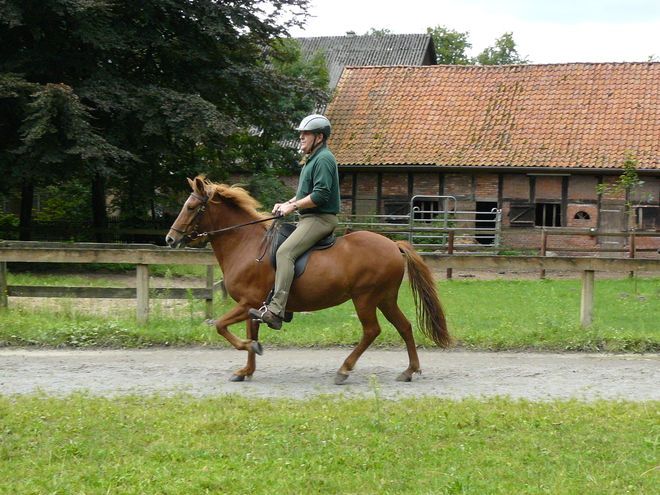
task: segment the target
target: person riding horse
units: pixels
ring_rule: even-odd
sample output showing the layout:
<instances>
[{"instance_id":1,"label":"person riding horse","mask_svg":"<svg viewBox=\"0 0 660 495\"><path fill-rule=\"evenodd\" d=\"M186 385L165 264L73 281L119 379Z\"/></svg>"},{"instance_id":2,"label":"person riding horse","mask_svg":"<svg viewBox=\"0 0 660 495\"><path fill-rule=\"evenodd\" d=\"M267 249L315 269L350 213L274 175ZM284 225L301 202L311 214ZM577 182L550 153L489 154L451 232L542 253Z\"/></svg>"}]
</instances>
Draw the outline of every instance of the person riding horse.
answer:
<instances>
[{"instance_id":1,"label":"person riding horse","mask_svg":"<svg viewBox=\"0 0 660 495\"><path fill-rule=\"evenodd\" d=\"M327 146L327 140L331 133L331 123L325 116L314 114L304 118L296 130L300 132L301 149L306 154L302 161L303 166L296 195L284 203L276 203L271 213L286 216L298 210L300 214L300 221L294 231L277 251L275 283L272 299L268 305L259 309L251 308L248 315L256 321L267 323L270 328L281 329L290 289L294 278L294 269L295 261L318 241L334 231L338 224L337 214L340 210L340 195L338 171L336 159Z\"/></svg>"}]
</instances>

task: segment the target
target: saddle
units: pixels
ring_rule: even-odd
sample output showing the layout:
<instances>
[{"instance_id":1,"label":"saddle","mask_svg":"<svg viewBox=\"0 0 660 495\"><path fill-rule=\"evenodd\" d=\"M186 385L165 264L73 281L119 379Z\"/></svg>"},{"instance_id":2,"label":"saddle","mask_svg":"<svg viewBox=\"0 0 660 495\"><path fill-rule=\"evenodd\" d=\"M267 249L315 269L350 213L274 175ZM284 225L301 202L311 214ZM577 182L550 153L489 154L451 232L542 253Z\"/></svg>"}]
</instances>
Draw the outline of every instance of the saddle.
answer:
<instances>
[{"instance_id":1,"label":"saddle","mask_svg":"<svg viewBox=\"0 0 660 495\"><path fill-rule=\"evenodd\" d=\"M294 279L300 277L304 272L310 255L312 251L326 249L334 245L336 239L332 232L325 237L321 239L313 246L299 257L295 262L294 275ZM286 223L280 223L277 227L272 237L270 254L271 256L271 264L275 270L277 269L276 256L277 251L281 245L292 233L296 229L296 224ZM284 322L291 322L293 318L293 313L285 311ZM274 294L274 287L270 292L266 301L265 305L269 304Z\"/></svg>"},{"instance_id":2,"label":"saddle","mask_svg":"<svg viewBox=\"0 0 660 495\"><path fill-rule=\"evenodd\" d=\"M295 262L294 279L300 277L304 272L310 255L312 251L326 249L334 245L336 239L332 232L320 240L313 246L299 257ZM271 263L274 269L276 269L276 253L282 243L292 234L296 227L296 224L286 223L281 223L275 232L272 240L270 253L271 257Z\"/></svg>"}]
</instances>

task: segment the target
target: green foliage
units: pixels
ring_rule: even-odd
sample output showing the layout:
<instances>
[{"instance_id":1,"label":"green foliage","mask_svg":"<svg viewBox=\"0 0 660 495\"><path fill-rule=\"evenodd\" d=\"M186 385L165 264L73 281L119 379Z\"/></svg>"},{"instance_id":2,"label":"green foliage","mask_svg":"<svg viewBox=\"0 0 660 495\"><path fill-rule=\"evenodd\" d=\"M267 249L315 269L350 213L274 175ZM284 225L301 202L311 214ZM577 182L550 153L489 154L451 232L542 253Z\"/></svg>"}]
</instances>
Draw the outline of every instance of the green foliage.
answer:
<instances>
[{"instance_id":1,"label":"green foliage","mask_svg":"<svg viewBox=\"0 0 660 495\"><path fill-rule=\"evenodd\" d=\"M529 63L528 57L523 57L518 53L515 41L513 41L513 32L507 32L495 41L495 45L484 49L480 54L475 57L474 62L478 65L501 65L524 64Z\"/></svg>"},{"instance_id":2,"label":"green foliage","mask_svg":"<svg viewBox=\"0 0 660 495\"><path fill-rule=\"evenodd\" d=\"M308 65L282 55L288 51L277 43L287 36L287 29L304 21L308 0L279 0L265 3L167 0L120 1L56 0L8 0L0 4L0 171L3 189L47 185L57 179L76 178L95 187L95 201L108 188L125 214L140 218L154 212L157 203L186 187L185 178L204 172L217 177L238 166L265 168L291 162L292 153L280 145L293 121L328 99L317 58ZM97 225L101 225L105 198L94 204ZM283 69L286 64L319 76L311 82L292 68ZM236 139L244 145L236 150ZM266 13L272 8L278 15Z\"/></svg>"},{"instance_id":3,"label":"green foliage","mask_svg":"<svg viewBox=\"0 0 660 495\"><path fill-rule=\"evenodd\" d=\"M19 219L16 215L0 213L0 239L9 240L18 240L18 232L12 231L14 230L7 227L19 227Z\"/></svg>"},{"instance_id":4,"label":"green foliage","mask_svg":"<svg viewBox=\"0 0 660 495\"><path fill-rule=\"evenodd\" d=\"M19 220L17 216L12 214L1 214L0 212L0 227L9 226L15 227L19 225Z\"/></svg>"},{"instance_id":5,"label":"green foliage","mask_svg":"<svg viewBox=\"0 0 660 495\"><path fill-rule=\"evenodd\" d=\"M281 182L272 172L266 171L251 176L250 181L246 184L246 188L255 199L260 202L264 210L270 212L274 204L282 202L291 198L295 195L295 191Z\"/></svg>"},{"instance_id":6,"label":"green foliage","mask_svg":"<svg viewBox=\"0 0 660 495\"><path fill-rule=\"evenodd\" d=\"M635 191L643 185L644 181L640 180L637 170L639 166L638 162L634 157L629 151L623 164L623 171L618 180L610 184L600 184L595 187L599 195L608 194L616 194L622 192L625 194L625 200L626 212L628 216L628 225L631 230L635 231L635 225L634 218L636 213L635 207L647 201L651 201L653 197L651 193L644 193L639 197L637 202L634 201L635 195Z\"/></svg>"},{"instance_id":7,"label":"green foliage","mask_svg":"<svg viewBox=\"0 0 660 495\"><path fill-rule=\"evenodd\" d=\"M131 154L123 151L108 143L91 125L91 109L82 103L71 87L61 84L47 84L32 95L33 101L28 104L28 111L20 130L22 145L15 151L25 162L16 176L25 179L33 179L37 174L42 180L45 175L66 177L84 170L88 173L104 172L107 160L127 160L132 158ZM63 164L73 165L73 168L62 167Z\"/></svg>"},{"instance_id":8,"label":"green foliage","mask_svg":"<svg viewBox=\"0 0 660 495\"><path fill-rule=\"evenodd\" d=\"M469 32L459 32L441 25L434 28L427 28L427 33L433 36L434 43L438 64L459 65L496 65L525 64L529 62L528 58L520 56L511 32L505 33L495 41L495 45L486 48L475 57L468 56L467 52L472 48L472 44L468 41Z\"/></svg>"},{"instance_id":9,"label":"green foliage","mask_svg":"<svg viewBox=\"0 0 660 495\"><path fill-rule=\"evenodd\" d=\"M83 222L91 218L91 201L89 187L77 180L72 180L51 184L44 189L44 195L47 199L43 202L41 210L35 216L35 220L42 222L48 222L65 221L74 223L77 222Z\"/></svg>"},{"instance_id":10,"label":"green foliage","mask_svg":"<svg viewBox=\"0 0 660 495\"><path fill-rule=\"evenodd\" d=\"M385 35L394 34L390 29L384 28L380 29L370 28L365 34L365 35L370 36L380 36Z\"/></svg>"},{"instance_id":11,"label":"green foliage","mask_svg":"<svg viewBox=\"0 0 660 495\"><path fill-rule=\"evenodd\" d=\"M427 33L433 36L434 43L438 64L455 65L472 65L473 61L468 56L466 52L472 48L472 44L468 40L469 32L462 33L444 26L437 26L434 28L427 28Z\"/></svg>"},{"instance_id":12,"label":"green foliage","mask_svg":"<svg viewBox=\"0 0 660 495\"><path fill-rule=\"evenodd\" d=\"M562 400L534 402L504 398L448 400L426 397L385 401L377 398L350 398L339 393L307 400L263 399L237 394L200 398L190 394L102 397L78 393L63 397L41 395L0 397L0 460L0 494L83 493L243 494L250 493L289 494L303 493L344 494L556 494L614 495L655 493L660 483L658 464L660 425L659 402L644 403Z\"/></svg>"}]
</instances>

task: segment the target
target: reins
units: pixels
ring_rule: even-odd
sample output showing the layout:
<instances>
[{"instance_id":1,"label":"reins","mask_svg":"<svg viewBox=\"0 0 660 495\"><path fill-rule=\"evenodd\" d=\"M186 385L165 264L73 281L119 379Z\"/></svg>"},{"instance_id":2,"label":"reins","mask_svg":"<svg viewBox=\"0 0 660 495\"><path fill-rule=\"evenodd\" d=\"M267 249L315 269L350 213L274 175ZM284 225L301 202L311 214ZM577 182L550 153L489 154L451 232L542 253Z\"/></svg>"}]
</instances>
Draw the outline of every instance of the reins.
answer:
<instances>
[{"instance_id":1,"label":"reins","mask_svg":"<svg viewBox=\"0 0 660 495\"><path fill-rule=\"evenodd\" d=\"M206 232L198 233L194 230L188 235L192 240L209 235L231 230L251 225L265 222L278 219L280 217L271 217L254 221L233 226ZM195 237L192 237L194 233Z\"/></svg>"}]
</instances>

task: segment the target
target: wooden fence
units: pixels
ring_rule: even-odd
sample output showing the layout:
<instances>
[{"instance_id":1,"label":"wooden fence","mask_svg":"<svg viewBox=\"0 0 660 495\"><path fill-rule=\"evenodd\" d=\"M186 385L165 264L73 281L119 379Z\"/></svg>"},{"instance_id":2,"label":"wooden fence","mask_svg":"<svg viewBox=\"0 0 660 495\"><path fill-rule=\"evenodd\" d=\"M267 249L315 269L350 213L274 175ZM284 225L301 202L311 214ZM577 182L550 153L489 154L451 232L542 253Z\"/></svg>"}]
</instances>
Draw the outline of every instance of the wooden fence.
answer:
<instances>
[{"instance_id":1,"label":"wooden fence","mask_svg":"<svg viewBox=\"0 0 660 495\"><path fill-rule=\"evenodd\" d=\"M211 249L190 249L178 250L150 245L136 245L81 243L77 244L6 241L0 243L0 307L6 307L10 296L25 297L117 298L137 299L137 320L142 323L148 321L149 307L149 297L156 296L171 299L204 299L206 303L206 316L212 319L214 293L223 288L221 281L215 283L213 273L217 262ZM7 262L72 263L105 263L136 264L136 288L17 286L9 286L7 282ZM149 265L207 265L206 288L149 288Z\"/></svg>"},{"instance_id":2,"label":"wooden fence","mask_svg":"<svg viewBox=\"0 0 660 495\"><path fill-rule=\"evenodd\" d=\"M0 244L0 307L8 305L7 298L12 296L33 297L115 297L138 298L137 320L141 322L147 321L149 310L149 297L159 291L149 289L149 265L178 264L207 266L206 289L172 289L162 290L165 298L190 298L190 290L195 299L205 299L207 303L207 316L212 317L214 293L221 287L221 282L213 281L213 268L217 264L211 249L191 249L177 250L149 245L32 243L7 241ZM539 270L574 271L582 273L580 324L585 327L591 325L593 320L595 272L660 272L660 259L636 259L577 257L508 256L464 254L421 253L428 265L435 269L481 269L503 271L530 271ZM92 263L128 263L137 265L137 289L78 287L80 288L12 286L7 285L7 262Z\"/></svg>"}]
</instances>

